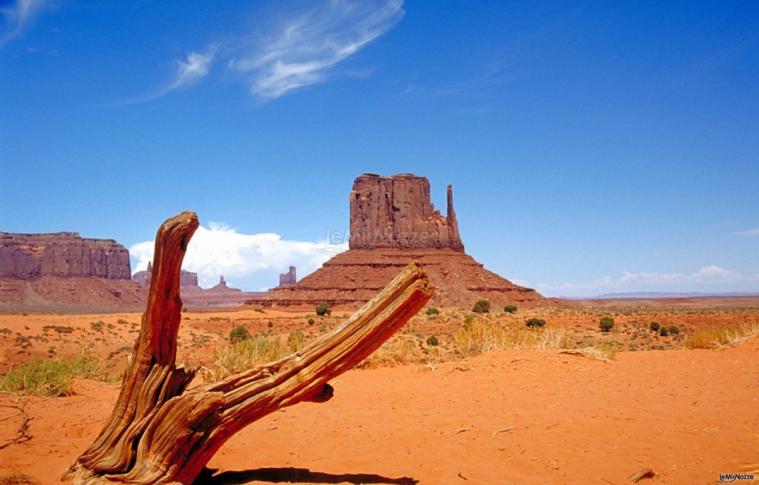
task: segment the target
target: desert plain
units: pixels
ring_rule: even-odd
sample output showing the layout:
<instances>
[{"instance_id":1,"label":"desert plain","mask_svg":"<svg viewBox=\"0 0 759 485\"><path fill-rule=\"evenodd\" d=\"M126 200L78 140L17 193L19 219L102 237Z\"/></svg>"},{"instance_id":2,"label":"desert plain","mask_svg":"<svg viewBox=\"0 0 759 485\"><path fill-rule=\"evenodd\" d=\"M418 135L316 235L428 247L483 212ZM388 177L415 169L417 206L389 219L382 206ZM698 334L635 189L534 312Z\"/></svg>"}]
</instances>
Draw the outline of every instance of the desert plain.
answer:
<instances>
[{"instance_id":1,"label":"desert plain","mask_svg":"<svg viewBox=\"0 0 759 485\"><path fill-rule=\"evenodd\" d=\"M644 483L716 483L721 473L738 473L759 469L759 299L749 297L637 300L553 301L538 307L506 312L497 307L480 314L469 308L428 308L420 312L391 340L359 366L334 380L335 396L325 404L304 403L275 412L233 436L213 458L200 483L433 483L629 483L638 478ZM140 312L105 314L16 313L0 315L0 348L3 377L37 359L66 362L87 358L86 373L73 373L67 387L54 396L4 392L0 396L0 483L59 483L61 474L93 440L109 415L119 391L119 379L140 329ZM337 308L328 315L247 306L223 311L183 311L177 361L201 368L197 382L215 379L251 361L263 361L289 352L327 332L351 313ZM231 351L245 341L257 344L242 358ZM607 333L600 329L599 320L610 316L615 323ZM528 328L524 323L533 318L546 321L543 327ZM247 331L243 340L229 340L239 326Z\"/></svg>"}]
</instances>

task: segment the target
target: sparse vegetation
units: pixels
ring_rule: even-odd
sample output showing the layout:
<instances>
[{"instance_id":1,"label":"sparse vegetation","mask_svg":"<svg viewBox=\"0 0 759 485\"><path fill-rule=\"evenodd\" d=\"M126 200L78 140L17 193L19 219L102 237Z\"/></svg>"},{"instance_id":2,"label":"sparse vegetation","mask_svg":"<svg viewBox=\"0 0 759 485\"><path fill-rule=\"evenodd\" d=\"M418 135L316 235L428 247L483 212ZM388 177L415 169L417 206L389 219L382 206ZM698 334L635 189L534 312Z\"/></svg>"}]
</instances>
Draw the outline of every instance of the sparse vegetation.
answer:
<instances>
[{"instance_id":1,"label":"sparse vegetation","mask_svg":"<svg viewBox=\"0 0 759 485\"><path fill-rule=\"evenodd\" d=\"M98 332L102 331L103 327L105 326L105 322L101 321L93 321L95 322L90 322L90 328L94 331L98 331Z\"/></svg>"},{"instance_id":2,"label":"sparse vegetation","mask_svg":"<svg viewBox=\"0 0 759 485\"><path fill-rule=\"evenodd\" d=\"M437 337L437 336L434 335L429 337L426 340L427 345L432 346L437 346L439 345L439 341Z\"/></svg>"},{"instance_id":3,"label":"sparse vegetation","mask_svg":"<svg viewBox=\"0 0 759 485\"><path fill-rule=\"evenodd\" d=\"M310 326L315 324L315 319L311 317L309 317L307 321L308 325L310 325Z\"/></svg>"},{"instance_id":4,"label":"sparse vegetation","mask_svg":"<svg viewBox=\"0 0 759 485\"><path fill-rule=\"evenodd\" d=\"M287 341L287 347L291 352L295 352L303 348L305 344L305 338L304 334L299 330L291 332L288 336Z\"/></svg>"},{"instance_id":5,"label":"sparse vegetation","mask_svg":"<svg viewBox=\"0 0 759 485\"><path fill-rule=\"evenodd\" d=\"M675 325L673 325L668 328L670 334L673 335L678 335L680 331L679 327Z\"/></svg>"},{"instance_id":6,"label":"sparse vegetation","mask_svg":"<svg viewBox=\"0 0 759 485\"><path fill-rule=\"evenodd\" d=\"M651 322L649 327L652 332L658 332L660 328L661 327L659 323L654 321L655 322Z\"/></svg>"},{"instance_id":7,"label":"sparse vegetation","mask_svg":"<svg viewBox=\"0 0 759 485\"><path fill-rule=\"evenodd\" d=\"M318 316L323 316L330 315L331 313L331 309L329 304L325 302L320 304L316 307L315 311Z\"/></svg>"},{"instance_id":8,"label":"sparse vegetation","mask_svg":"<svg viewBox=\"0 0 759 485\"><path fill-rule=\"evenodd\" d=\"M602 317L599 321L599 327L602 332L610 332L611 330L614 326L614 319L611 317L605 316L607 317Z\"/></svg>"},{"instance_id":9,"label":"sparse vegetation","mask_svg":"<svg viewBox=\"0 0 759 485\"><path fill-rule=\"evenodd\" d=\"M482 299L477 301L474 305L472 309L473 312L478 313L489 313L490 311L490 306L491 306L489 301L484 299Z\"/></svg>"},{"instance_id":10,"label":"sparse vegetation","mask_svg":"<svg viewBox=\"0 0 759 485\"><path fill-rule=\"evenodd\" d=\"M27 475L20 473L11 473L13 474L0 476L0 485L30 485L38 483L33 479Z\"/></svg>"},{"instance_id":11,"label":"sparse vegetation","mask_svg":"<svg viewBox=\"0 0 759 485\"><path fill-rule=\"evenodd\" d=\"M697 332L690 336L685 342L685 346L692 349L706 349L715 348L726 345L735 345L745 340L754 336L759 335L759 323L750 323L729 327L723 326L704 329Z\"/></svg>"},{"instance_id":12,"label":"sparse vegetation","mask_svg":"<svg viewBox=\"0 0 759 485\"><path fill-rule=\"evenodd\" d=\"M236 341L216 350L214 363L209 367L203 369L204 378L209 381L215 381L230 375L253 367L257 365L278 359L290 353L288 348L279 337L273 337L262 334L256 334L246 339Z\"/></svg>"},{"instance_id":13,"label":"sparse vegetation","mask_svg":"<svg viewBox=\"0 0 759 485\"><path fill-rule=\"evenodd\" d=\"M25 395L50 396L62 396L70 394L70 381L72 377L101 380L107 380L106 369L104 362L90 355L83 354L75 359L69 360L36 358L28 361L13 369L0 378L0 391L10 392Z\"/></svg>"},{"instance_id":14,"label":"sparse vegetation","mask_svg":"<svg viewBox=\"0 0 759 485\"><path fill-rule=\"evenodd\" d=\"M464 355L477 355L485 352L510 348L555 348L564 347L566 340L566 333L563 329L553 328L542 328L538 331L528 330L522 327L504 327L496 323L485 321L475 321L469 324L465 324L459 332L454 336L453 343L457 352Z\"/></svg>"},{"instance_id":15,"label":"sparse vegetation","mask_svg":"<svg viewBox=\"0 0 759 485\"><path fill-rule=\"evenodd\" d=\"M507 313L513 313L517 312L517 306L513 304L507 304L504 308L504 312Z\"/></svg>"},{"instance_id":16,"label":"sparse vegetation","mask_svg":"<svg viewBox=\"0 0 759 485\"><path fill-rule=\"evenodd\" d=\"M229 341L233 343L249 339L252 337L248 329L243 325L237 325L229 332Z\"/></svg>"},{"instance_id":17,"label":"sparse vegetation","mask_svg":"<svg viewBox=\"0 0 759 485\"><path fill-rule=\"evenodd\" d=\"M525 323L526 327L532 329L537 328L541 328L545 326L546 322L544 319L536 318L529 318Z\"/></svg>"},{"instance_id":18,"label":"sparse vegetation","mask_svg":"<svg viewBox=\"0 0 759 485\"><path fill-rule=\"evenodd\" d=\"M426 311L426 315L431 317L434 316L438 315L440 313L438 309L435 307L429 307Z\"/></svg>"}]
</instances>

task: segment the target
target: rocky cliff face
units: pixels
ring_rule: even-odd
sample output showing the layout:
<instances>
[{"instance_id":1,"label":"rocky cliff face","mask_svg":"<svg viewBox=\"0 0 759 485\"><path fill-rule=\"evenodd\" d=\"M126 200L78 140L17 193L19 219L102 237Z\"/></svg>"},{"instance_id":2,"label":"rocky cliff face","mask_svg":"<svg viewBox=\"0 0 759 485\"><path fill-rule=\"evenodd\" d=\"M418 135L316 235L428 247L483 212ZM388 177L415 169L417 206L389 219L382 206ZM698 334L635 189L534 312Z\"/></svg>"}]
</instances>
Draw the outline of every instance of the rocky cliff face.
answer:
<instances>
[{"instance_id":1,"label":"rocky cliff face","mask_svg":"<svg viewBox=\"0 0 759 485\"><path fill-rule=\"evenodd\" d=\"M450 249L463 252L464 248L459 235L458 224L453 206L452 187L448 186L448 205L446 218L442 216L431 203L429 182L427 178L408 174L401 174L388 177L374 174L364 174L355 179L350 197L350 249L375 249L384 248L407 249Z\"/></svg>"},{"instance_id":2,"label":"rocky cliff face","mask_svg":"<svg viewBox=\"0 0 759 485\"><path fill-rule=\"evenodd\" d=\"M65 277L92 277L116 280L131 280L130 262L128 250L113 240L81 238L78 233L66 232L47 234L17 234L0 232L0 278L11 278L28 280L46 276Z\"/></svg>"}]
</instances>

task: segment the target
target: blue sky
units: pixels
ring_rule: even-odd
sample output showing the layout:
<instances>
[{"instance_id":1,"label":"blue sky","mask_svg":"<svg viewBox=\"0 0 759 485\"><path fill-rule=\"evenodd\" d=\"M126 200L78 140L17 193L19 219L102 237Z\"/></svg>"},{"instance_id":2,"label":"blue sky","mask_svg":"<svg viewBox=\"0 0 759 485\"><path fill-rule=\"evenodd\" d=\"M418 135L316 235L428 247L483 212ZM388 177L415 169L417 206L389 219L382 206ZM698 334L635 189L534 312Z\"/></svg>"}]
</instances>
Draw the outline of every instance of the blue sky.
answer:
<instances>
[{"instance_id":1,"label":"blue sky","mask_svg":"<svg viewBox=\"0 0 759 485\"><path fill-rule=\"evenodd\" d=\"M83 236L113 238L132 249L134 270L145 264L156 228L166 217L187 208L198 212L206 231L186 266L199 271L206 285L223 273L232 285L252 290L276 284L276 275L292 262L307 272L343 246L325 243L328 233L346 231L350 184L359 173L414 173L430 177L435 205L444 209L445 185L452 182L461 231L467 251L491 270L550 295L586 295L624 291L759 291L759 2L436 2L406 1L116 2L84 0L0 1L0 230L15 232L79 231Z\"/></svg>"}]
</instances>

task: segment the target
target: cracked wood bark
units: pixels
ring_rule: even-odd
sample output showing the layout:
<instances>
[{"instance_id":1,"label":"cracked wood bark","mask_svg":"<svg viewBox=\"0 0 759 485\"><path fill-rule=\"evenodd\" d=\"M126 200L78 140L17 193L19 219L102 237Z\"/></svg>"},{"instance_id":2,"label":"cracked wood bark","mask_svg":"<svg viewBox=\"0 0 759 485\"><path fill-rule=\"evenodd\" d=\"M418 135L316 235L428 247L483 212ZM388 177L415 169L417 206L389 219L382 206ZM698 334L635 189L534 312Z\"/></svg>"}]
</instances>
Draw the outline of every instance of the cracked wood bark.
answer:
<instances>
[{"instance_id":1,"label":"cracked wood bark","mask_svg":"<svg viewBox=\"0 0 759 485\"><path fill-rule=\"evenodd\" d=\"M235 433L251 423L278 409L304 401L323 402L331 398L333 389L327 382L359 363L384 343L427 303L434 291L422 269L415 263L408 265L375 297L334 330L297 352L281 359L234 375L220 382L186 389L196 372L175 365L177 335L181 318L182 305L179 280L181 264L189 241L198 226L197 216L191 212L185 212L168 220L160 227L156 238L153 270L146 309L130 365L124 377L119 397L109 420L91 446L80 456L62 478L85 484L116 482L141 483L192 483L217 450Z\"/></svg>"}]
</instances>

